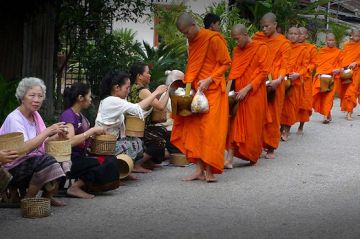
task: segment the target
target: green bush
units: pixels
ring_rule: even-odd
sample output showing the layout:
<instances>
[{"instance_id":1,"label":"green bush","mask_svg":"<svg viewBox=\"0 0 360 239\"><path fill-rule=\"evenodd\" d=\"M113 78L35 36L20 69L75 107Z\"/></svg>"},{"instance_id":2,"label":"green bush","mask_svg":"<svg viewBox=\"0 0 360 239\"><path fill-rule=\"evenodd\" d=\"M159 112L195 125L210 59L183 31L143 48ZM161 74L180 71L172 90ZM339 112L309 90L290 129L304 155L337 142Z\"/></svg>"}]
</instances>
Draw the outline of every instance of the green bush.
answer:
<instances>
[{"instance_id":1,"label":"green bush","mask_svg":"<svg viewBox=\"0 0 360 239\"><path fill-rule=\"evenodd\" d=\"M5 119L7 115L15 109L18 105L17 98L16 100L15 94L16 88L19 82L19 80L5 80L5 78L4 77L0 75L0 91L2 95L1 94L0 101L1 108L0 111L0 122L2 123Z\"/></svg>"}]
</instances>

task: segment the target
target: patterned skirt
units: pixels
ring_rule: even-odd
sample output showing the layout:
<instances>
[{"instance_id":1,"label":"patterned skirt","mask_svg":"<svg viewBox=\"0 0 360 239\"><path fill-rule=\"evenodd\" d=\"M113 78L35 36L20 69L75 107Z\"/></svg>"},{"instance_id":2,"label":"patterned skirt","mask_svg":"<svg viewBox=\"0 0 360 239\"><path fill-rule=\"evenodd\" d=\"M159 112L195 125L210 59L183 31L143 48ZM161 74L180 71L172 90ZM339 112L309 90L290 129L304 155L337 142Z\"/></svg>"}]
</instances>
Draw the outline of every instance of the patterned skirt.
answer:
<instances>
[{"instance_id":1,"label":"patterned skirt","mask_svg":"<svg viewBox=\"0 0 360 239\"><path fill-rule=\"evenodd\" d=\"M115 155L124 154L126 154L134 160L132 161L136 161L141 158L142 158L143 154L143 143L141 139L140 138L127 136L127 137L119 139L116 144Z\"/></svg>"},{"instance_id":2,"label":"patterned skirt","mask_svg":"<svg viewBox=\"0 0 360 239\"><path fill-rule=\"evenodd\" d=\"M10 182L10 186L14 186L23 189L25 189L31 184L41 188L47 183L59 178L65 176L64 172L62 168L59 163L55 159L55 158L47 154L42 155L29 158L17 166L9 170L13 177L12 181Z\"/></svg>"},{"instance_id":3,"label":"patterned skirt","mask_svg":"<svg viewBox=\"0 0 360 239\"><path fill-rule=\"evenodd\" d=\"M151 156L153 161L156 163L160 163L164 160L166 143L167 133L167 129L163 126L147 126L144 133L144 151Z\"/></svg>"}]
</instances>

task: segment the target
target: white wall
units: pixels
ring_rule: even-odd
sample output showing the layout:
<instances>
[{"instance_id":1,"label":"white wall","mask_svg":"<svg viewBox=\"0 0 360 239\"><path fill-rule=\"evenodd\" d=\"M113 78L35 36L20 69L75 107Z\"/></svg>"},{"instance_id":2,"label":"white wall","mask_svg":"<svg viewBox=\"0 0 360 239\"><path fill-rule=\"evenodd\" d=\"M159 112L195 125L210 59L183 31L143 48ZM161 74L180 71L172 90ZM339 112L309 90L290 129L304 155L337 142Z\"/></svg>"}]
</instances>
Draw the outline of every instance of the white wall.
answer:
<instances>
[{"instance_id":1,"label":"white wall","mask_svg":"<svg viewBox=\"0 0 360 239\"><path fill-rule=\"evenodd\" d=\"M117 21L113 23L113 28L114 30L124 28L128 28L132 29L137 32L136 35L136 40L140 41L141 42L144 40L149 43L152 47L153 43L153 39L154 29L153 31L154 23L152 22L148 22L146 18L145 17L141 19L137 23L131 22L127 22ZM207 6L211 6L214 3L218 3L223 1L221 0L184 0L182 1L173 1L176 2L184 2L189 9L190 10L196 13L200 14L204 14ZM171 0L167 1L172 3L173 2ZM164 4L168 4L170 3L166 3Z\"/></svg>"}]
</instances>

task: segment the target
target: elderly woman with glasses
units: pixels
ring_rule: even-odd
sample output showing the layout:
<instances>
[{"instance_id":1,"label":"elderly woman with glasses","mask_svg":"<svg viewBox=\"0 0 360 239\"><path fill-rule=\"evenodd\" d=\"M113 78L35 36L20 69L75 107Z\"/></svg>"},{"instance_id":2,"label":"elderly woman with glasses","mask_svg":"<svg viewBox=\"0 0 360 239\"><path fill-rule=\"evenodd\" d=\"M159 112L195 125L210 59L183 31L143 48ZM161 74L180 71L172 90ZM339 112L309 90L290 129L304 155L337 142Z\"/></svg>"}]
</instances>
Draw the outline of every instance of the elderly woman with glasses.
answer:
<instances>
[{"instance_id":1,"label":"elderly woman with glasses","mask_svg":"<svg viewBox=\"0 0 360 239\"><path fill-rule=\"evenodd\" d=\"M16 90L16 97L20 106L8 115L0 129L0 134L4 134L14 132L23 132L25 143L24 149L25 155L2 165L12 174L13 178L10 183L10 187L17 188L22 192L26 192L25 197L36 197L40 190L44 190L43 196L51 199L51 205L60 206L66 205L63 201L54 198L53 196L57 191L57 180L65 175L64 171L60 164L52 156L45 154L44 145L44 141L55 139L61 135L65 136L67 132L67 127L62 123L56 123L47 128L46 127L42 118L38 112L45 98L46 88L42 80L33 77L29 77L21 80Z\"/></svg>"}]
</instances>

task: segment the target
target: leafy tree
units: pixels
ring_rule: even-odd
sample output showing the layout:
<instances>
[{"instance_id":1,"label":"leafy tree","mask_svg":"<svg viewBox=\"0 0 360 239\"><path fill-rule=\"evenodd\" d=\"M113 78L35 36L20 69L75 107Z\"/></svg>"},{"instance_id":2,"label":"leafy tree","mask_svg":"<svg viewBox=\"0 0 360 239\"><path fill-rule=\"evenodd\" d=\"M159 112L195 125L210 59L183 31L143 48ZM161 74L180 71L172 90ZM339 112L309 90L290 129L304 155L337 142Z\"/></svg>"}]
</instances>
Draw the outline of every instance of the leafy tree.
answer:
<instances>
[{"instance_id":1,"label":"leafy tree","mask_svg":"<svg viewBox=\"0 0 360 239\"><path fill-rule=\"evenodd\" d=\"M57 52L64 52L64 59L57 67L57 99L58 104L56 108L61 110L61 81L62 73L70 59L75 59L84 58L80 55L84 52L85 56L89 51L92 51L100 45L100 48L104 50L104 45L110 45L110 43L116 41L110 35L113 20L131 21L135 22L143 16L148 8L151 7L151 2L144 0L55 0L57 10L56 25ZM97 66L104 62L104 58L100 57ZM107 52L111 52L110 48ZM96 76L93 80L97 80Z\"/></svg>"},{"instance_id":2,"label":"leafy tree","mask_svg":"<svg viewBox=\"0 0 360 239\"><path fill-rule=\"evenodd\" d=\"M314 16L327 14L325 12L317 10L317 7L328 3L330 0L321 0L306 4L305 6L301 5L300 1L296 0L262 0L258 1L252 0L236 0L232 2L232 6L238 8L242 16L251 21L258 27L259 27L261 17L268 12L273 12L277 16L277 20L278 24L282 31L282 32L286 32L289 27L294 26L307 26L309 22L304 16L307 15L312 15Z\"/></svg>"},{"instance_id":3,"label":"leafy tree","mask_svg":"<svg viewBox=\"0 0 360 239\"><path fill-rule=\"evenodd\" d=\"M249 20L242 18L240 14L240 10L237 8L233 8L227 9L225 1L223 1L219 3L214 3L206 9L207 11L215 14L219 16L221 20L221 30L227 42L228 49L231 55L232 51L235 46L235 42L231 37L231 30L234 25L239 24L243 24L248 27L247 28L250 36L252 36L257 30L257 29L254 24L251 24Z\"/></svg>"},{"instance_id":4,"label":"leafy tree","mask_svg":"<svg viewBox=\"0 0 360 239\"><path fill-rule=\"evenodd\" d=\"M8 114L15 109L18 105L15 95L16 88L19 82L19 80L10 80L6 81L3 76L0 75L0 92L2 92L2 96L0 98L0 105L2 106L0 112L0 123L2 124Z\"/></svg>"}]
</instances>

